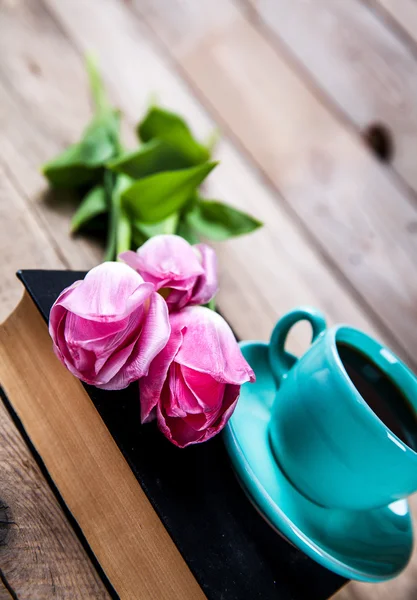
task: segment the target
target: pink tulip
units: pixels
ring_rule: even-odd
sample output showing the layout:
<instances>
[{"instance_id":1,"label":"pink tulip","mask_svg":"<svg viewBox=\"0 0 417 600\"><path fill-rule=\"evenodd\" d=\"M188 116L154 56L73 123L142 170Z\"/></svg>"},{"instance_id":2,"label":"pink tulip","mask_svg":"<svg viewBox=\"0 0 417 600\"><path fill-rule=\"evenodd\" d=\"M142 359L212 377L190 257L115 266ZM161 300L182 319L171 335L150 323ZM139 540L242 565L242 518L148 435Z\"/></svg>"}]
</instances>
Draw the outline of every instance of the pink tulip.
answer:
<instances>
[{"instance_id":1,"label":"pink tulip","mask_svg":"<svg viewBox=\"0 0 417 600\"><path fill-rule=\"evenodd\" d=\"M169 440L180 447L205 441L217 434L224 426L232 414L238 399L241 384L255 379L254 373L244 358L229 326L220 315L204 307L188 307L181 311L170 315L171 333L168 343L151 364L148 375L139 381L142 422L148 422L156 418L160 429Z\"/></svg>"},{"instance_id":2,"label":"pink tulip","mask_svg":"<svg viewBox=\"0 0 417 600\"><path fill-rule=\"evenodd\" d=\"M82 281L78 281L63 291L51 309L49 329L54 345L55 353L64 365L76 376L85 382L104 389L112 390L125 388L132 382L147 374L152 361L164 347L169 339L170 327L167 307L163 298L156 293L152 284L144 282L143 278L124 263L106 262L91 270Z\"/></svg>"},{"instance_id":3,"label":"pink tulip","mask_svg":"<svg viewBox=\"0 0 417 600\"><path fill-rule=\"evenodd\" d=\"M153 283L157 290L161 290L171 311L178 310L188 305L206 304L213 298L218 290L216 257L213 249L203 243L192 246L184 239L175 235L159 235L151 238L135 252L131 251L124 252L119 257L141 275L145 281Z\"/></svg>"}]
</instances>

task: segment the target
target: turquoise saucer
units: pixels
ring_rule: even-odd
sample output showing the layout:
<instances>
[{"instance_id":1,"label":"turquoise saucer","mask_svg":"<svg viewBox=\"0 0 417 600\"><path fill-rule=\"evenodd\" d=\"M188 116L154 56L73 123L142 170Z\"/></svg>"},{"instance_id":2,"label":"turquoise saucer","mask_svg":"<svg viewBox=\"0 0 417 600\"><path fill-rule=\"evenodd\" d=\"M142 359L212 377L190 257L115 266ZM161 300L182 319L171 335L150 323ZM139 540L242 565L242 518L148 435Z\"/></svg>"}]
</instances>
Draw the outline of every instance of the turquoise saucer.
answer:
<instances>
[{"instance_id":1,"label":"turquoise saucer","mask_svg":"<svg viewBox=\"0 0 417 600\"><path fill-rule=\"evenodd\" d=\"M409 507L406 500L397 501L386 507L369 511L351 511L321 507L301 495L283 474L273 456L268 437L268 425L276 388L269 364L267 343L246 342L241 344L242 352L256 374L256 383L242 385L240 400L224 432L225 443L240 483L255 507L277 532L323 566L347 578L371 582L383 581L394 577L404 569L411 555L413 538Z\"/></svg>"}]
</instances>

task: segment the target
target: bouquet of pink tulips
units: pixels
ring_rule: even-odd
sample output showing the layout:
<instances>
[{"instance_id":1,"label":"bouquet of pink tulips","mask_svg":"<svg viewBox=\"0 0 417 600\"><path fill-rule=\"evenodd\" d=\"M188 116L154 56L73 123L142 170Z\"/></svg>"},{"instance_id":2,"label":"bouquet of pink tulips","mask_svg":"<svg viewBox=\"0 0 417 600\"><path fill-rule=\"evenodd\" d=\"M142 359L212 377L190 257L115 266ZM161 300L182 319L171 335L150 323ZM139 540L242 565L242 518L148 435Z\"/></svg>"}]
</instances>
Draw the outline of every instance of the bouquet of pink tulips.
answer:
<instances>
[{"instance_id":1,"label":"bouquet of pink tulips","mask_svg":"<svg viewBox=\"0 0 417 600\"><path fill-rule=\"evenodd\" d=\"M222 202L203 197L199 186L216 165L210 158L212 143L203 144L195 138L185 121L174 113L152 106L137 127L140 146L130 152L124 149L119 136L120 113L109 102L94 61L90 58L87 63L95 109L94 116L80 139L43 167L44 174L54 188L66 188L83 198L72 220L72 231L78 231L93 225L104 227L107 239L106 260L113 261L118 255L120 262L106 262L91 270L85 278L62 292L51 310L50 331L57 356L72 373L84 382L107 390L119 390L139 380L142 423L156 419L160 430L176 445L182 447L207 440L221 430L234 410L242 383L254 380L254 373L244 359L232 332L222 317L209 308L217 291L216 257L212 248L198 241L201 237L218 241L251 232L262 225L258 220Z\"/></svg>"},{"instance_id":2,"label":"bouquet of pink tulips","mask_svg":"<svg viewBox=\"0 0 417 600\"><path fill-rule=\"evenodd\" d=\"M254 373L244 358L229 326L219 314L205 306L212 300L217 291L216 257L213 249L204 244L191 245L178 235L156 235L135 251L124 252L118 257L124 262L106 262L92 269L83 280L78 281L62 292L51 309L49 328L57 357L76 377L89 384L108 390L119 390L138 380L142 423L157 419L158 427L171 442L180 447L209 440L223 428L235 408L242 383L254 380Z\"/></svg>"}]
</instances>

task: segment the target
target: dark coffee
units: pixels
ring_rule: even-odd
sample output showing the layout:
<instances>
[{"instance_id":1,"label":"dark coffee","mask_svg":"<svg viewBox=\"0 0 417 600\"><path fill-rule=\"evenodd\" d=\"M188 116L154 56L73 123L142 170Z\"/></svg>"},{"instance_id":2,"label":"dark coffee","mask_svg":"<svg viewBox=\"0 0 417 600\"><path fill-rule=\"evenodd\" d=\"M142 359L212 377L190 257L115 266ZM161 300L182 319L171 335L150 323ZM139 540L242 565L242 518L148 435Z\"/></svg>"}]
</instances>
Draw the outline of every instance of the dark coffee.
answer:
<instances>
[{"instance_id":1,"label":"dark coffee","mask_svg":"<svg viewBox=\"0 0 417 600\"><path fill-rule=\"evenodd\" d=\"M349 377L362 397L377 416L398 438L417 452L417 418L413 409L404 395L394 383L380 368L361 352L345 343L338 342L337 347L339 355Z\"/></svg>"}]
</instances>

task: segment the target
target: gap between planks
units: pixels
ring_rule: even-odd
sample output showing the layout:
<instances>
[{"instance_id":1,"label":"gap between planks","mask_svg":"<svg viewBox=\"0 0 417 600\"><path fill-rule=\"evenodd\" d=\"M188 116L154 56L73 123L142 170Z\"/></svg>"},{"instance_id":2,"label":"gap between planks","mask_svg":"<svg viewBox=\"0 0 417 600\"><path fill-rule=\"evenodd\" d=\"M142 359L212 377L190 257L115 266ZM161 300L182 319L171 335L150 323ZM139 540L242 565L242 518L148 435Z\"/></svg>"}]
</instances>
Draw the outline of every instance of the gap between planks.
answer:
<instances>
[{"instance_id":1,"label":"gap between planks","mask_svg":"<svg viewBox=\"0 0 417 600\"><path fill-rule=\"evenodd\" d=\"M13 527L7 539L7 546L0 549L0 561L4 578L16 598L48 597L57 594L63 598L70 594L72 598L109 598L105 588L71 528L29 451L4 408L0 399L0 443L1 465L0 473L2 498L7 500L18 528ZM6 96L0 89L1 103L0 119L1 123L0 145L3 164L0 164L0 250L2 256L0 290L0 322L15 308L21 294L21 286L14 275L19 268L65 268L68 264L56 243L51 243L50 231L45 226L44 212L36 197L29 203L28 196L33 190L22 189L17 183L28 182L36 178L23 177L28 168L12 169L6 160L12 156L12 145L7 143L5 136L9 130L14 143L20 145L19 131L27 133L31 129L22 114L18 119L14 119L15 109L11 109ZM33 151L31 143L26 141L13 151L22 166ZM77 243L71 240L67 243L66 247L75 255ZM65 230L69 222L65 217Z\"/></svg>"},{"instance_id":2,"label":"gap between planks","mask_svg":"<svg viewBox=\"0 0 417 600\"><path fill-rule=\"evenodd\" d=\"M358 135L363 142L370 126L381 125L387 130L393 146L393 157L383 164L389 173L393 167L393 175L398 177L397 185L405 190L404 185L409 187L411 201L416 202L417 177L414 159L417 133L417 61L410 49L381 21L380 16L361 0L351 0L344 2L295 0L289 4L282 0L240 0L241 5L249 8L248 14L256 27L277 46L279 51L287 54L289 61L331 111Z\"/></svg>"},{"instance_id":3,"label":"gap between planks","mask_svg":"<svg viewBox=\"0 0 417 600\"><path fill-rule=\"evenodd\" d=\"M4 579L15 598L44 597L59 594L63 599L69 592L74 599L109 598L105 588L37 466L33 457L6 411L0 398L0 491L2 501L6 501L10 508L12 519L17 525L12 525L4 547L0 548L0 562ZM0 251L2 256L0 292L0 321L16 306L21 294L21 286L14 273L23 266L35 268L63 268L64 264L50 243L48 236L24 199L10 182L7 172L0 165L0 218L2 233L0 237Z\"/></svg>"},{"instance_id":4,"label":"gap between planks","mask_svg":"<svg viewBox=\"0 0 417 600\"><path fill-rule=\"evenodd\" d=\"M7 589L8 585L2 573L1 568L0 570L0 600L18 600L17 596L12 596L10 591Z\"/></svg>"},{"instance_id":5,"label":"gap between planks","mask_svg":"<svg viewBox=\"0 0 417 600\"><path fill-rule=\"evenodd\" d=\"M0 322L4 319L16 305L21 295L21 287L15 275L16 271L21 268L63 268L64 264L51 245L47 235L23 199L10 182L7 173L0 165L0 221L1 225L0 246L2 261L0 268L1 279L0 284Z\"/></svg>"},{"instance_id":6,"label":"gap between planks","mask_svg":"<svg viewBox=\"0 0 417 600\"><path fill-rule=\"evenodd\" d=\"M278 304L279 305L274 305L272 301L271 303L267 302L268 309L271 311L271 304L276 307L273 309L277 312L279 311L278 307L282 307L285 303L283 301ZM332 313L335 315L339 314L343 311L341 309L339 310L336 308L332 307ZM284 266L285 273L288 277L289 279L291 276L291 269L288 269L288 273ZM251 310L255 310L257 305L259 308L259 304L254 304L256 303L251 304L250 302L249 306L253 309ZM251 326L251 330L255 331L255 325L256 327L255 321ZM256 245L252 244L250 246L250 251L251 249L252 253L255 246ZM240 295L240 294L236 294L235 299L238 300ZM279 219L280 213L279 215L279 211L277 211L276 215ZM227 189L226 186L222 187L220 185L221 189ZM263 275L267 274L267 271L263 271ZM241 262L245 263L245 261L244 257ZM264 249L269 250L269 246ZM133 110L131 113L132 117L133 115ZM253 187L254 191L255 191L256 187ZM282 280L283 284L284 282L284 277ZM312 262L314 266L314 259ZM110 77L109 73L107 77ZM239 281L237 283L239 286ZM48 99L44 99L44 101L46 100ZM242 289L241 287L239 291ZM318 298L320 295L319 293ZM243 165L245 164L244 162ZM306 276L307 278L307 273ZM301 286L300 289L301 291ZM271 313L274 314L276 313Z\"/></svg>"},{"instance_id":7,"label":"gap between planks","mask_svg":"<svg viewBox=\"0 0 417 600\"><path fill-rule=\"evenodd\" d=\"M400 38L408 43L412 52L417 56L417 7L414 0L361 0L375 10L375 12L379 13L385 23L389 26L393 28Z\"/></svg>"},{"instance_id":8,"label":"gap between planks","mask_svg":"<svg viewBox=\"0 0 417 600\"><path fill-rule=\"evenodd\" d=\"M63 147L71 143L85 125L91 113L86 86L86 78L83 72L78 85L69 71L62 79L62 59L52 47L48 63L49 71L43 72L43 66L36 64L36 49L42 47L42 35L37 38L30 36L31 23L20 2L2 6L0 14L0 53L2 57L0 64L0 95L1 99L0 122L1 133L0 140L1 162L12 176L22 198L33 213L53 243L55 249L60 255L62 263L73 269L88 269L98 263L102 252L98 244L82 238L74 238L69 235L70 219L74 209L74 203L69 194L60 194L60 198L47 190L47 184L40 172L40 166L59 152ZM64 95L71 101L64 117L60 109ZM12 232L2 227L2 235L13 243ZM72 106L79 107L83 120L76 120ZM60 85L50 85L51 74L60 79ZM57 119L47 119L52 103ZM13 45L13 40L19 51L14 54L8 51ZM43 106L43 113L36 109L39 105ZM31 39L30 48L24 43ZM29 267L21 262L19 268ZM19 252L16 246L15 254L18 258ZM79 93L72 93L78 87ZM33 6L38 6L38 2L33 2Z\"/></svg>"},{"instance_id":9,"label":"gap between planks","mask_svg":"<svg viewBox=\"0 0 417 600\"><path fill-rule=\"evenodd\" d=\"M58 597L79 600L106 600L110 598L106 589L43 476L30 451L12 420L0 397L0 485L1 501L8 506L7 515L11 522L4 544L0 549L0 568L3 582L8 591L5 598L17 598L26 599ZM0 599L3 599L1 586L0 582Z\"/></svg>"}]
</instances>

